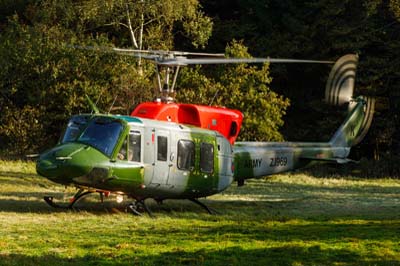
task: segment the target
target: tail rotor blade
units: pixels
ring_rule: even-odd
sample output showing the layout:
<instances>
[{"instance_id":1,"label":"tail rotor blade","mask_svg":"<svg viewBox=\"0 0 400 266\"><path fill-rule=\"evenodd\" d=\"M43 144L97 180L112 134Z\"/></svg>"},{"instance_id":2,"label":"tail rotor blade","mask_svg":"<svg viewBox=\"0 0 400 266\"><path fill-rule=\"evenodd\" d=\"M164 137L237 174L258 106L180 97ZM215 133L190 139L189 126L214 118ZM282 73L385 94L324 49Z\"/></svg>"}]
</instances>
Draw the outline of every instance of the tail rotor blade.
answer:
<instances>
[{"instance_id":1,"label":"tail rotor blade","mask_svg":"<svg viewBox=\"0 0 400 266\"><path fill-rule=\"evenodd\" d=\"M333 67L328 78L325 94L325 100L329 103L333 105L342 105L350 102L353 96L355 80L357 64L358 64L358 56L354 54L349 54L342 57L337 61Z\"/></svg>"},{"instance_id":2,"label":"tail rotor blade","mask_svg":"<svg viewBox=\"0 0 400 266\"><path fill-rule=\"evenodd\" d=\"M362 97L365 101L365 117L363 121L359 132L355 140L354 141L353 145L356 145L362 141L366 135L372 123L374 113L375 109L375 98L363 96Z\"/></svg>"}]
</instances>

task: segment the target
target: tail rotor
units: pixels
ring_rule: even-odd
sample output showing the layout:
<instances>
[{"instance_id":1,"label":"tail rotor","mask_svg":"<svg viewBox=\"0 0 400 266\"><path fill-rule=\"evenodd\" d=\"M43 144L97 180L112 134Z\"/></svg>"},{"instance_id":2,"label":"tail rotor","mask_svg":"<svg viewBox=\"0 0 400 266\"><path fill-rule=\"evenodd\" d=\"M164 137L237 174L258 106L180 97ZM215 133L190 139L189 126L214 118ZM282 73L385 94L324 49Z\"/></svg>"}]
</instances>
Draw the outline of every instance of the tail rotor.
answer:
<instances>
[{"instance_id":1,"label":"tail rotor","mask_svg":"<svg viewBox=\"0 0 400 266\"><path fill-rule=\"evenodd\" d=\"M354 91L356 72L358 61L358 55L354 54L348 54L338 59L331 70L326 86L325 97L326 102L335 106L342 106L348 103L348 110L350 114L361 100L365 104L363 109L364 115L361 125L357 126L358 129L356 135L346 137L347 141L347 145L353 146L359 143L366 135L371 125L375 108L375 99L370 97L362 96L355 98L354 95ZM334 135L342 135L347 133L341 132L342 128ZM354 135L354 127L349 120L350 124L349 127L353 129L351 131Z\"/></svg>"},{"instance_id":2,"label":"tail rotor","mask_svg":"<svg viewBox=\"0 0 400 266\"><path fill-rule=\"evenodd\" d=\"M338 59L334 65L331 71L327 81L325 94L325 99L328 103L336 106L340 106L344 104L348 103L352 100L354 89L356 70L358 62L358 56L354 54L348 54Z\"/></svg>"}]
</instances>

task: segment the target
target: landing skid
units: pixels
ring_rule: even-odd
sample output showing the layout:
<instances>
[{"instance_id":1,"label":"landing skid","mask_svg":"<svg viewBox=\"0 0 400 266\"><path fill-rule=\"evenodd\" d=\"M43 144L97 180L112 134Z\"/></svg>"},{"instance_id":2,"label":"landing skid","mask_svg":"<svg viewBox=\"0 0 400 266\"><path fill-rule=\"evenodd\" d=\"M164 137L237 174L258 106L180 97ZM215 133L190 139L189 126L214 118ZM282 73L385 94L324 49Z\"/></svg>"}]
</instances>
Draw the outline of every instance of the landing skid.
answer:
<instances>
[{"instance_id":1,"label":"landing skid","mask_svg":"<svg viewBox=\"0 0 400 266\"><path fill-rule=\"evenodd\" d=\"M100 194L100 199L103 204L104 197L103 192L95 191L87 191L80 189L71 199L69 205L61 205L54 202L54 197L50 196L45 196L44 199L46 203L50 206L54 208L65 209L73 209L74 205L79 201L90 194L97 192ZM154 217L153 214L146 204L144 198L131 203L127 205L126 210L137 216L142 216L145 211L150 217ZM199 199L191 198L189 200L194 203L200 206L210 214L217 214L218 212L214 210L198 200ZM156 201L161 205L162 201Z\"/></svg>"},{"instance_id":2,"label":"landing skid","mask_svg":"<svg viewBox=\"0 0 400 266\"><path fill-rule=\"evenodd\" d=\"M76 203L85 197L92 193L95 193L92 191L85 191L82 189L80 189L73 197L68 205L60 205L54 202L54 197L50 196L45 196L44 199L46 203L50 206L55 208L66 209L72 209L75 203ZM102 192L100 192L101 202L103 202L103 194Z\"/></svg>"},{"instance_id":3,"label":"landing skid","mask_svg":"<svg viewBox=\"0 0 400 266\"><path fill-rule=\"evenodd\" d=\"M145 202L144 198L143 200L137 200L134 202L129 204L126 209L134 214L134 215L141 216L143 215L143 211L147 213L150 217L154 217L152 213L145 203Z\"/></svg>"},{"instance_id":4,"label":"landing skid","mask_svg":"<svg viewBox=\"0 0 400 266\"><path fill-rule=\"evenodd\" d=\"M194 199L188 199L192 202L200 206L204 209L210 214L217 214L217 211L216 211L211 208L207 206L203 203L201 202L197 199L193 198Z\"/></svg>"}]
</instances>

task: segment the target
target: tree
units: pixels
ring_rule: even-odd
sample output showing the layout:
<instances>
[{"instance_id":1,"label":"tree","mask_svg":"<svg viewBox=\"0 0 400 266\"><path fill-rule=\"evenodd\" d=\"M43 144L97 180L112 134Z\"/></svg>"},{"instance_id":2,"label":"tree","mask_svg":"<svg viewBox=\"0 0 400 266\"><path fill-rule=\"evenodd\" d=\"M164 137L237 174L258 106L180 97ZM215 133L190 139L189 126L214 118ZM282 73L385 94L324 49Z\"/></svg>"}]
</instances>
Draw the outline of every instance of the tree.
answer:
<instances>
[{"instance_id":1,"label":"tree","mask_svg":"<svg viewBox=\"0 0 400 266\"><path fill-rule=\"evenodd\" d=\"M122 84L118 78L120 69L125 69L131 67L125 59L105 54L89 54L69 48L64 40L74 36L72 32L55 26L48 28L43 25L27 26L20 24L18 16L9 21L9 26L0 39L0 53L3 59L0 64L2 70L0 74L1 82L0 90L4 105L3 114L0 119L0 133L9 145L15 148L15 153L26 153L41 149L46 145L54 144L67 117L74 113L88 111L85 94L99 100L100 107L108 106L112 100L112 89Z\"/></svg>"},{"instance_id":2,"label":"tree","mask_svg":"<svg viewBox=\"0 0 400 266\"><path fill-rule=\"evenodd\" d=\"M194 47L204 47L211 34L212 26L211 20L202 13L200 3L196 0L168 0L164 1L156 0L86 0L74 1L48 0L42 5L44 6L42 14L37 17L41 23L50 24L57 24L81 33L97 35L98 34L105 34L115 42L113 43L119 46L130 47L137 49L171 49L174 43L174 36L176 28L181 29L180 33L188 39ZM68 15L61 16L59 15L69 9Z\"/></svg>"}]
</instances>

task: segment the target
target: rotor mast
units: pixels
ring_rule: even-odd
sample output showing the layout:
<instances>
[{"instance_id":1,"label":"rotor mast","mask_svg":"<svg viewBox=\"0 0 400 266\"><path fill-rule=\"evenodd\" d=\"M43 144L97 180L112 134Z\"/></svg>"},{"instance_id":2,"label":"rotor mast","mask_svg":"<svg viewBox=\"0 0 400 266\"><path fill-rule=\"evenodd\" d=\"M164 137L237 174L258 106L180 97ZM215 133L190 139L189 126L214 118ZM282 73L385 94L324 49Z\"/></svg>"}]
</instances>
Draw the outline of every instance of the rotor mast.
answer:
<instances>
[{"instance_id":1,"label":"rotor mast","mask_svg":"<svg viewBox=\"0 0 400 266\"><path fill-rule=\"evenodd\" d=\"M179 73L180 67L179 65L172 66L168 65L167 66L163 65L160 65L156 64L155 66L157 81L157 88L160 95L160 96L161 97L156 100L165 103L171 103L175 101L175 90L177 78ZM171 82L172 79L172 84Z\"/></svg>"}]
</instances>

